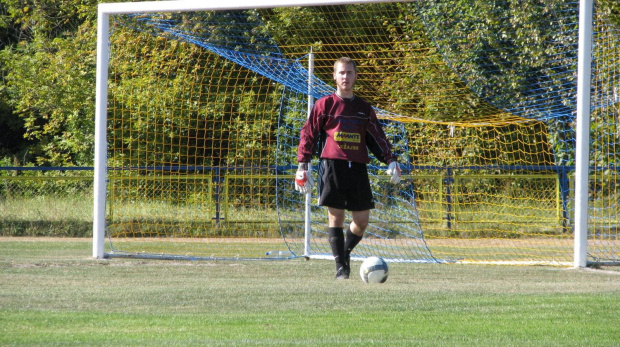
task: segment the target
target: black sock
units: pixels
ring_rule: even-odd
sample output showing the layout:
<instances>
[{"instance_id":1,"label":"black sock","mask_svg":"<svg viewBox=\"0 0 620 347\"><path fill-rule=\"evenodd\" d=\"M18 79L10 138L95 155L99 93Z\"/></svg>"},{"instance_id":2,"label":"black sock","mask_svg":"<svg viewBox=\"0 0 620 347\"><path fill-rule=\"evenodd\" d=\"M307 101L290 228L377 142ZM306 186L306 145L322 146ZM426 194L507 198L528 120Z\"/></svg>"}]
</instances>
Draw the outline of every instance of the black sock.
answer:
<instances>
[{"instance_id":1,"label":"black sock","mask_svg":"<svg viewBox=\"0 0 620 347\"><path fill-rule=\"evenodd\" d=\"M336 264L336 268L337 270L345 265L345 241L343 232L343 228L339 227L329 227L329 241Z\"/></svg>"},{"instance_id":2,"label":"black sock","mask_svg":"<svg viewBox=\"0 0 620 347\"><path fill-rule=\"evenodd\" d=\"M349 265L350 255L352 251L362 239L364 237L353 234L350 230L350 228L347 228L346 234L345 249L345 257L347 265Z\"/></svg>"}]
</instances>

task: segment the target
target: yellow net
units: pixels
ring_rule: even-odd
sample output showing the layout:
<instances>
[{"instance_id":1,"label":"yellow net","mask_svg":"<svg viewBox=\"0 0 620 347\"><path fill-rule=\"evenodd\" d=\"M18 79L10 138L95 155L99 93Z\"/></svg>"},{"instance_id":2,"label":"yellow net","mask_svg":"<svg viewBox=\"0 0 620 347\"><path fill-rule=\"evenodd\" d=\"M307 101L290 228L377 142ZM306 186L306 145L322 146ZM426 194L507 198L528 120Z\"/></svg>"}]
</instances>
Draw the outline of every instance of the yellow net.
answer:
<instances>
[{"instance_id":1,"label":"yellow net","mask_svg":"<svg viewBox=\"0 0 620 347\"><path fill-rule=\"evenodd\" d=\"M368 234L354 256L378 255L397 261L439 261L568 264L572 261L572 235L576 45L577 2L554 1L526 5L507 0L489 4L464 4L451 1L395 2L376 4L283 8L259 10L117 16L111 40L108 128L109 140L108 230L111 252L135 254L161 254L214 258L261 258L271 249L280 249L287 255L304 256L303 198L293 190L292 176L296 167L295 155L299 132L306 116L308 93L316 99L333 91L332 63L342 55L357 59L359 73L356 93L373 103L405 169L405 180L397 187L385 185L384 168L378 161L370 164L376 204ZM607 246L616 242L615 154L596 171L596 204L602 204L593 215L606 223L599 239ZM602 42L595 89L604 97L617 85L618 31L599 24ZM602 162L617 142L616 121L618 100L602 109L599 128L606 138L596 150ZM324 209L312 205L311 255L328 256ZM314 70L309 91L307 69L310 49L314 58Z\"/></svg>"}]
</instances>

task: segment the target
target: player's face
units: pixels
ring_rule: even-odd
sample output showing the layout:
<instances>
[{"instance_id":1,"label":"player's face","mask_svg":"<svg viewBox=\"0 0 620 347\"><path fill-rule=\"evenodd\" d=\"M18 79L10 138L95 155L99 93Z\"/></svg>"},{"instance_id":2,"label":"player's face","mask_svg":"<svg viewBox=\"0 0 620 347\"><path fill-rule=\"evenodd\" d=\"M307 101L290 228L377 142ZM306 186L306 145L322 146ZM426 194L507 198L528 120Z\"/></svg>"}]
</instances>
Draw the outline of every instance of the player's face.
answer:
<instances>
[{"instance_id":1,"label":"player's face","mask_svg":"<svg viewBox=\"0 0 620 347\"><path fill-rule=\"evenodd\" d=\"M344 97L348 97L352 96L353 91L353 87L357 78L357 74L354 65L350 63L337 63L334 70L334 79L336 83L339 95Z\"/></svg>"}]
</instances>

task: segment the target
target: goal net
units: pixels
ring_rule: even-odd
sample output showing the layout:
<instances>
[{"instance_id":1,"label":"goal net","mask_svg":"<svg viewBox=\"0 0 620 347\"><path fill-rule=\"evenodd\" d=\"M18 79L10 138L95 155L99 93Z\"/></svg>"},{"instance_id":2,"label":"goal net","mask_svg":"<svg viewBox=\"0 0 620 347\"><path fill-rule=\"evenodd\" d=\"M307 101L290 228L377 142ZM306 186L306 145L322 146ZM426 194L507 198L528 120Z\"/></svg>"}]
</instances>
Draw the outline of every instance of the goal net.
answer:
<instances>
[{"instance_id":1,"label":"goal net","mask_svg":"<svg viewBox=\"0 0 620 347\"><path fill-rule=\"evenodd\" d=\"M293 189L299 133L312 101L333 92L332 67L335 60L343 55L357 59L359 75L355 93L373 104L404 169L404 180L398 185L389 184L384 165L375 160L369 166L377 208L371 212L370 228L352 258L376 255L394 261L572 264L573 256L574 193L578 2L560 0L472 2L438 0L407 2L363 2L354 4L287 6L252 5L222 10L140 10L137 2L110 16L105 114L106 191L104 224L106 256L155 257L205 259L286 257L330 257L325 209L316 205L316 189L313 193L309 234L305 229L305 197ZM617 169L619 87L619 28L608 21L605 11L595 12L592 88L589 258L595 261L619 260Z\"/></svg>"}]
</instances>

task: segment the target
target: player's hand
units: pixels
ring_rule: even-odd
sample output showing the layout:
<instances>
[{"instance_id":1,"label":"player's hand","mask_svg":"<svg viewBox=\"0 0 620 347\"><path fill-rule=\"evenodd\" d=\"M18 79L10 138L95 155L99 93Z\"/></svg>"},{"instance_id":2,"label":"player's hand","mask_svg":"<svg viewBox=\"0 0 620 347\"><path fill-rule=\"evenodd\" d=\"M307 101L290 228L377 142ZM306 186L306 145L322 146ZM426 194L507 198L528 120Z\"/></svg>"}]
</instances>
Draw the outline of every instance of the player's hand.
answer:
<instances>
[{"instance_id":1,"label":"player's hand","mask_svg":"<svg viewBox=\"0 0 620 347\"><path fill-rule=\"evenodd\" d=\"M386 174L391 176L389 181L393 184L396 184L400 182L401 178L401 170L399 165L397 161L393 161L388 165L388 169L386 170Z\"/></svg>"},{"instance_id":2,"label":"player's hand","mask_svg":"<svg viewBox=\"0 0 620 347\"><path fill-rule=\"evenodd\" d=\"M296 173L295 178L295 189L303 194L310 193L314 183L312 177L311 172L307 168L307 166L304 168L301 164Z\"/></svg>"}]
</instances>

